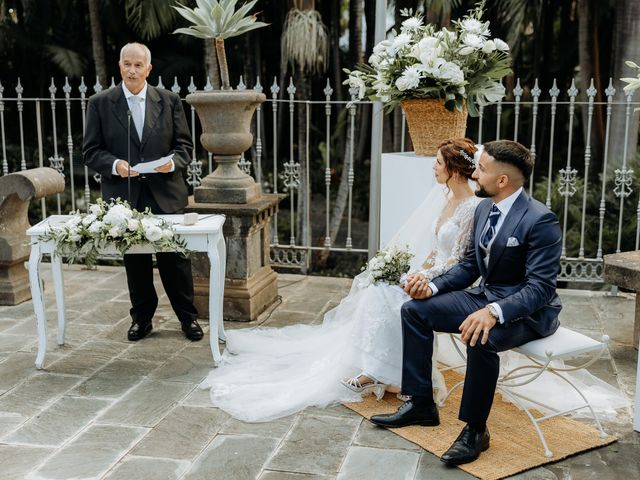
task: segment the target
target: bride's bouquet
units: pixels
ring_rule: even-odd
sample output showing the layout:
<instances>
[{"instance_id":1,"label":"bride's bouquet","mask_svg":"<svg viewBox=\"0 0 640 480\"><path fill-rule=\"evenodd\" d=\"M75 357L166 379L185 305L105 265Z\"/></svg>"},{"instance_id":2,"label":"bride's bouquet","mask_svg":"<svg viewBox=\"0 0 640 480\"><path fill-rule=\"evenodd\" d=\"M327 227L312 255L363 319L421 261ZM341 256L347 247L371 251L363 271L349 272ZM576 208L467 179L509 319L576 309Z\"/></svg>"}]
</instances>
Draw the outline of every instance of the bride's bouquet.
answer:
<instances>
[{"instance_id":1,"label":"bride's bouquet","mask_svg":"<svg viewBox=\"0 0 640 480\"><path fill-rule=\"evenodd\" d=\"M409 271L410 267L410 261L414 255L406 248L401 248L395 245L392 245L377 252L375 256L368 261L361 269L368 273L366 285L382 283L393 285L400 283L401 277Z\"/></svg>"},{"instance_id":2,"label":"bride's bouquet","mask_svg":"<svg viewBox=\"0 0 640 480\"><path fill-rule=\"evenodd\" d=\"M155 251L163 251L186 252L186 242L175 234L172 224L152 214L147 207L143 213L131 208L128 203L119 199L108 203L99 198L95 204L90 204L88 212L72 212L71 218L63 224L50 227L39 239L46 241L55 240L57 254L68 258L70 264L80 257L84 257L84 263L90 267L95 264L100 250L112 244L122 255L133 246L146 244L152 246Z\"/></svg>"}]
</instances>

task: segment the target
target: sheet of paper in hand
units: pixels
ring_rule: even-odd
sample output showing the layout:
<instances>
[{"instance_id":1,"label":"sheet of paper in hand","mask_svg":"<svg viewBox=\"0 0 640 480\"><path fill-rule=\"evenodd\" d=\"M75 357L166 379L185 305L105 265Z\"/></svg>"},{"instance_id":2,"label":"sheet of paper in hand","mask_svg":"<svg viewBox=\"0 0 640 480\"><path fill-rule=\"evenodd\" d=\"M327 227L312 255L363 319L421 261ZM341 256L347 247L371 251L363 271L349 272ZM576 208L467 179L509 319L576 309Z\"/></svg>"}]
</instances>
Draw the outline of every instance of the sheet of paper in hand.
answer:
<instances>
[{"instance_id":1,"label":"sheet of paper in hand","mask_svg":"<svg viewBox=\"0 0 640 480\"><path fill-rule=\"evenodd\" d=\"M162 157L156 160L147 162L142 162L132 166L130 169L142 174L157 173L155 169L167 163L172 159L172 155Z\"/></svg>"}]
</instances>

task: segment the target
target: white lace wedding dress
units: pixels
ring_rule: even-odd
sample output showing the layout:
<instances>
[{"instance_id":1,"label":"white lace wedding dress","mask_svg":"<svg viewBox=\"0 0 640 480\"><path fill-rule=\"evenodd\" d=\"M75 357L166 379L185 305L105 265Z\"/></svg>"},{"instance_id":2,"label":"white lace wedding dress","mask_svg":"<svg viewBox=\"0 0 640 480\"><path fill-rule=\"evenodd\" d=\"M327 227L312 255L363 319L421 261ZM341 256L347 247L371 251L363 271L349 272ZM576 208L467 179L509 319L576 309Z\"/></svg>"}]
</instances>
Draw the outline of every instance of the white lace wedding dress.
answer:
<instances>
[{"instance_id":1,"label":"white lace wedding dress","mask_svg":"<svg viewBox=\"0 0 640 480\"><path fill-rule=\"evenodd\" d=\"M321 326L295 325L282 328L263 328L231 330L227 332L227 347L220 365L209 374L202 387L209 388L213 404L241 420L255 422L271 420L291 414L309 406L324 407L334 403L359 401L361 396L339 383L341 379L353 376L363 371L384 383L399 386L401 382L402 348L400 306L410 298L399 285L368 285L366 271L355 277L349 293L337 307L327 313ZM447 200L444 188L438 184L391 242L409 248L415 255L412 265L412 271L423 270L430 279L445 272L463 255L469 238L473 216L478 199L473 196L462 201L450 218L438 220ZM444 391L444 380L435 369L434 382L441 396ZM421 266L427 257L432 267L425 271Z\"/></svg>"}]
</instances>

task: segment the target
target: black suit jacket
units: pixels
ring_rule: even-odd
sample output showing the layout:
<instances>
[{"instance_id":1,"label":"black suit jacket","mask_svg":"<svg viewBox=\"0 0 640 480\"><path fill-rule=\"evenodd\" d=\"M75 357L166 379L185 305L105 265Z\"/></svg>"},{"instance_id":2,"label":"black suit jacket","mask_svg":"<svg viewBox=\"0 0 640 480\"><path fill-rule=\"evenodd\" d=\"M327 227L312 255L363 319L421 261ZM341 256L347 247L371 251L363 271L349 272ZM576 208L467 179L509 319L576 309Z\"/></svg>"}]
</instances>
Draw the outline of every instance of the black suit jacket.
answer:
<instances>
[{"instance_id":1,"label":"black suit jacket","mask_svg":"<svg viewBox=\"0 0 640 480\"><path fill-rule=\"evenodd\" d=\"M89 99L87 111L86 129L83 146L84 164L102 175L101 185L102 197L106 200L113 198L128 199L127 179L111 173L115 159L129 160L132 167L141 162L156 160L161 157L174 154L175 171L166 174L158 173L145 175L153 197L165 214L182 210L187 205L187 186L182 173L190 161L189 151L192 147L188 126L180 98L174 93L148 85L145 107L145 121L141 140L139 139L132 119L130 125L130 135L127 139L129 108L121 84L96 94ZM141 180L132 176L130 204L136 205L141 189ZM128 158L128 145L130 141L131 159Z\"/></svg>"},{"instance_id":2,"label":"black suit jacket","mask_svg":"<svg viewBox=\"0 0 640 480\"><path fill-rule=\"evenodd\" d=\"M562 306L556 291L557 275L559 271L561 251L561 230L555 214L523 191L513 204L491 246L488 266L485 266L482 250L479 246L482 233L491 209L492 202L489 198L479 204L475 212L472 240L464 258L449 271L433 280L438 289L437 293L463 289L471 285L481 276L480 285L470 290L476 293L484 293L490 302L495 302L501 307L506 326L517 321L526 321L542 336L549 336L559 327L558 316Z\"/></svg>"}]
</instances>

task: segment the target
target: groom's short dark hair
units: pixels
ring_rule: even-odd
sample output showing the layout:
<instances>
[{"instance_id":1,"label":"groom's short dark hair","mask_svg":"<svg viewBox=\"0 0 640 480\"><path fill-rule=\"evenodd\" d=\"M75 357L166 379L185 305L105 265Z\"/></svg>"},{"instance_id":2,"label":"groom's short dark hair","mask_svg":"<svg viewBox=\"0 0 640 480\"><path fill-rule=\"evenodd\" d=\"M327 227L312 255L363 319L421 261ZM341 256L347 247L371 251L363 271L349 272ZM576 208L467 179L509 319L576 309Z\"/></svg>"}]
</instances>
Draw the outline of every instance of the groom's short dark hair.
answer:
<instances>
[{"instance_id":1,"label":"groom's short dark hair","mask_svg":"<svg viewBox=\"0 0 640 480\"><path fill-rule=\"evenodd\" d=\"M484 150L497 161L511 165L517 168L522 174L525 180L529 178L533 170L534 162L531 154L529 150L518 142L507 140L496 140L484 144Z\"/></svg>"}]
</instances>

